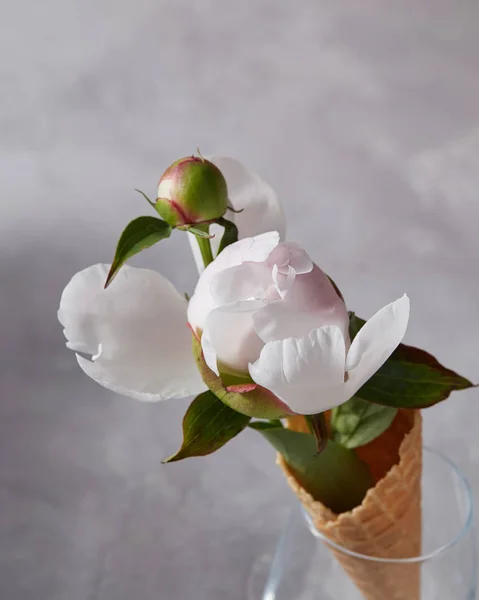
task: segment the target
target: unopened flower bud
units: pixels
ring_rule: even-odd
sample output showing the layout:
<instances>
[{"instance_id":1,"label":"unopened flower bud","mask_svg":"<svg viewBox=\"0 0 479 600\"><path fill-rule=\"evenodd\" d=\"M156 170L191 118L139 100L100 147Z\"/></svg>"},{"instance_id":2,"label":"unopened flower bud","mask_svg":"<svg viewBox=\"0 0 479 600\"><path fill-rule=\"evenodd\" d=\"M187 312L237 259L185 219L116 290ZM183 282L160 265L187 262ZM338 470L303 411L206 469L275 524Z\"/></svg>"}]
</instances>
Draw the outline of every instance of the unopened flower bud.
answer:
<instances>
[{"instance_id":1,"label":"unopened flower bud","mask_svg":"<svg viewBox=\"0 0 479 600\"><path fill-rule=\"evenodd\" d=\"M220 170L211 162L200 157L189 156L175 161L163 174L159 181L156 205L156 210L164 220L173 226L195 225L216 220L223 216L228 206L228 194L226 181Z\"/></svg>"}]
</instances>

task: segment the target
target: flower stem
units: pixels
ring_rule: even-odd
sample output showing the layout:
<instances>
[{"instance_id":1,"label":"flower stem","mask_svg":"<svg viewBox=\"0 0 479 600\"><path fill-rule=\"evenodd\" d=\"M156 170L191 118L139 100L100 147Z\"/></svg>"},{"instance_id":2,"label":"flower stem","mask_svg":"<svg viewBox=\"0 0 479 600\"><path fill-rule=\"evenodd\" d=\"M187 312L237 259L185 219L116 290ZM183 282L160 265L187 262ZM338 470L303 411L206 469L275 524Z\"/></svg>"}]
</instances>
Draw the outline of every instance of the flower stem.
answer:
<instances>
[{"instance_id":1,"label":"flower stem","mask_svg":"<svg viewBox=\"0 0 479 600\"><path fill-rule=\"evenodd\" d=\"M209 238L196 237L197 242L200 250L205 268L214 260L210 240ZM207 232L209 231L209 225L198 225L197 228Z\"/></svg>"}]
</instances>

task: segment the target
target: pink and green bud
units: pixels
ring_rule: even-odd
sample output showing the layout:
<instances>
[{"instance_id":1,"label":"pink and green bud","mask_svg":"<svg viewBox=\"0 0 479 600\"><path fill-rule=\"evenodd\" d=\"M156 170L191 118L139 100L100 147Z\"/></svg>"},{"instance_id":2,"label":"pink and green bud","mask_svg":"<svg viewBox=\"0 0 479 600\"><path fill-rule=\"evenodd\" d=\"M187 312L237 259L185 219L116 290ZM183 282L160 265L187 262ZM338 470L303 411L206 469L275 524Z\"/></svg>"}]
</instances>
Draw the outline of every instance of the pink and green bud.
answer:
<instances>
[{"instance_id":1,"label":"pink and green bud","mask_svg":"<svg viewBox=\"0 0 479 600\"><path fill-rule=\"evenodd\" d=\"M228 206L228 193L226 181L220 170L211 162L200 157L190 156L175 161L164 173L159 181L157 199L155 207L157 211L164 220L172 226L196 225L215 221L224 215Z\"/></svg>"}]
</instances>

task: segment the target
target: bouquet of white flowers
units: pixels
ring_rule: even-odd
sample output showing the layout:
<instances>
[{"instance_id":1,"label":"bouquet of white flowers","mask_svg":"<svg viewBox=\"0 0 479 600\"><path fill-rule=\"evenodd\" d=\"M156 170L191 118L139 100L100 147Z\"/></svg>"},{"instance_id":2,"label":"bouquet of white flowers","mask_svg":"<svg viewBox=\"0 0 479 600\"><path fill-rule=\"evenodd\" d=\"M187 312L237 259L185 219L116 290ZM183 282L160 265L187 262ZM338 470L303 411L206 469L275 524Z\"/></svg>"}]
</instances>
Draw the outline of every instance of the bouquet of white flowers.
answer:
<instances>
[{"instance_id":1,"label":"bouquet of white flowers","mask_svg":"<svg viewBox=\"0 0 479 600\"><path fill-rule=\"evenodd\" d=\"M297 242L284 241L285 226L282 208L271 187L232 158L204 159L201 155L179 159L168 168L160 180L155 202L143 194L159 216L142 216L131 222L121 234L112 265L95 265L76 274L64 290L58 314L70 349L74 350L80 367L102 386L139 400L156 401L195 396L183 419L183 444L165 463L213 453L248 426L256 430L277 449L279 463L289 483L317 527L326 537L353 551L388 558L417 557L421 547L421 411L447 398L451 392L473 386L468 380L445 368L427 352L402 344L409 318L409 300L406 295L379 309L367 322L350 312L338 287ZM194 293L188 300L157 272L123 266L130 257L168 237L174 228L187 232L200 273ZM336 555L368 600L419 600L419 569L405 580L392 565L357 564L348 555Z\"/></svg>"}]
</instances>

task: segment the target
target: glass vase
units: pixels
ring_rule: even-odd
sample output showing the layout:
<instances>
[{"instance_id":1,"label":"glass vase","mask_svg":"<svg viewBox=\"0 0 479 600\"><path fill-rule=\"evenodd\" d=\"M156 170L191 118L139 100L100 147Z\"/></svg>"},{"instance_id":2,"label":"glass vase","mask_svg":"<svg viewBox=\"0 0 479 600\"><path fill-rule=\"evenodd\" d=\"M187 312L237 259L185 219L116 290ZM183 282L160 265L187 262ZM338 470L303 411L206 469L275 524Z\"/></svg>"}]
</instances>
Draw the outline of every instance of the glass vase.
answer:
<instances>
[{"instance_id":1,"label":"glass vase","mask_svg":"<svg viewBox=\"0 0 479 600\"><path fill-rule=\"evenodd\" d=\"M470 487L465 477L451 461L440 453L429 449L423 451L422 501L422 556L399 559L387 559L355 553L329 540L316 530L308 515L300 506L298 502L285 526L270 567L263 593L258 596L258 600L363 600L363 596L335 558L332 551L362 567L367 564L365 571L371 572L371 567L380 575L393 571L403 581L416 577L419 569L421 582L420 600L474 600L476 596L476 543L473 522L473 503ZM404 590L388 592L388 598L374 598L374 600L404 600Z\"/></svg>"}]
</instances>

